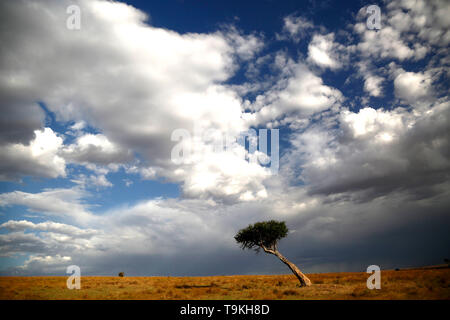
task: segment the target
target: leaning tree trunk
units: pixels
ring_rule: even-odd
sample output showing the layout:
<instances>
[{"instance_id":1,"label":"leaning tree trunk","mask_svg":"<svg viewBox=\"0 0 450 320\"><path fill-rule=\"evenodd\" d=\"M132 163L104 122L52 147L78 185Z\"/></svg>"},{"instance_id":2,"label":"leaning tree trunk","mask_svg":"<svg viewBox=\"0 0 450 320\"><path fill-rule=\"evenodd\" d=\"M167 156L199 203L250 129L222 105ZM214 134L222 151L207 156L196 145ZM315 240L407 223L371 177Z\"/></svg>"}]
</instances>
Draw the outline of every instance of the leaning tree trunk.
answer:
<instances>
[{"instance_id":1,"label":"leaning tree trunk","mask_svg":"<svg viewBox=\"0 0 450 320\"><path fill-rule=\"evenodd\" d=\"M305 286L311 286L311 282L310 279L305 276L296 265L291 262L278 251L275 244L271 249L270 247L270 249L265 246L261 243L260 242L260 247L267 253L273 254L274 255L278 257L282 262L286 264L298 279L300 282L301 287Z\"/></svg>"},{"instance_id":2,"label":"leaning tree trunk","mask_svg":"<svg viewBox=\"0 0 450 320\"><path fill-rule=\"evenodd\" d=\"M296 265L291 262L278 251L274 251L274 253L282 262L286 264L298 279L300 281L300 285L303 286L311 286L311 282L309 278L304 275Z\"/></svg>"}]
</instances>

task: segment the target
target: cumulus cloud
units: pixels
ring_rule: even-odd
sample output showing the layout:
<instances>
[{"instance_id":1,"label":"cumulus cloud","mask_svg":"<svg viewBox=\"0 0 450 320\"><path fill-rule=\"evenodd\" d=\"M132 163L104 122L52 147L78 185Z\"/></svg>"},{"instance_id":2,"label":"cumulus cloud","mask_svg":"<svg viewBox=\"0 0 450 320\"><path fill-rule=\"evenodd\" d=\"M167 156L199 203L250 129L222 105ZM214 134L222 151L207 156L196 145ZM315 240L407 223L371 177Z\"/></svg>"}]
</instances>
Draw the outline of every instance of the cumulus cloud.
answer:
<instances>
[{"instance_id":1,"label":"cumulus cloud","mask_svg":"<svg viewBox=\"0 0 450 320\"><path fill-rule=\"evenodd\" d=\"M36 4L21 2L1 5L2 21L17 35L5 38L4 56L16 56L0 71L5 78L21 75L30 81L20 83L21 92L26 91L34 95L23 97L28 101L43 101L59 120L87 124L99 130L101 134L86 133L78 137L74 143L63 148L61 154L67 161L87 165L103 165L128 162L134 153L139 154L142 160L138 165L149 170L155 170L158 176L182 183L190 178L190 171L184 168L185 175L172 175L175 168L170 159L172 144L170 140L171 133L178 128L192 129L194 125L199 124L229 132L239 132L247 128L241 117L242 111L241 98L231 89L222 84L234 74L239 59L248 60L263 47L263 42L255 35L243 35L234 28L209 34L181 34L146 24L146 15L131 6L115 2L79 0L78 4L83 12L83 25L76 33L64 27L66 16L50 14L54 12L64 12L70 1L52 1ZM216 168L218 188L227 188L228 177L220 178L220 167ZM27 21L26 26L19 21ZM9 86L19 85L13 82ZM41 51L46 54L37 55Z\"/></svg>"},{"instance_id":2,"label":"cumulus cloud","mask_svg":"<svg viewBox=\"0 0 450 320\"><path fill-rule=\"evenodd\" d=\"M308 61L322 68L329 68L333 70L341 68L346 59L346 48L342 45L338 43L334 42L334 35L335 34L331 33L327 35L314 35L308 47Z\"/></svg>"},{"instance_id":3,"label":"cumulus cloud","mask_svg":"<svg viewBox=\"0 0 450 320\"><path fill-rule=\"evenodd\" d=\"M65 169L66 161L58 154L63 144L63 139L56 134L51 128L46 128L42 130L36 130L34 139L27 144L15 143L9 143L4 145L0 145L0 180L20 180L23 175L42 177L55 178L60 176L64 177L66 173Z\"/></svg>"},{"instance_id":4,"label":"cumulus cloud","mask_svg":"<svg viewBox=\"0 0 450 320\"><path fill-rule=\"evenodd\" d=\"M257 96L255 102L252 107L256 110L256 112L246 115L248 120L258 124L263 124L288 116L286 115L294 114L301 117L308 116L317 112L323 111L337 104L343 98L340 91L332 87L325 85L320 77L316 76L305 64L299 63L287 68L291 68L290 75L280 80L273 88L262 95Z\"/></svg>"},{"instance_id":5,"label":"cumulus cloud","mask_svg":"<svg viewBox=\"0 0 450 320\"><path fill-rule=\"evenodd\" d=\"M203 198L213 196L213 199L222 199L226 201L235 200L245 201L258 199L267 197L267 192L263 183L265 179L271 176L270 170L261 166L257 163L248 162L241 157L237 157L233 152L215 152L203 154L199 160L195 161L190 169L191 173L186 179L184 191L187 196L195 198Z\"/></svg>"},{"instance_id":6,"label":"cumulus cloud","mask_svg":"<svg viewBox=\"0 0 450 320\"><path fill-rule=\"evenodd\" d=\"M433 92L432 85L431 86L432 80L430 75L420 72L418 73L408 72L401 70L394 80L395 95L399 98L403 100L408 104L415 105L419 102L431 97Z\"/></svg>"},{"instance_id":7,"label":"cumulus cloud","mask_svg":"<svg viewBox=\"0 0 450 320\"><path fill-rule=\"evenodd\" d=\"M90 164L105 165L117 163L125 163L131 161L133 157L129 150L124 150L118 146L109 141L105 135L101 134L84 134L76 138L76 141L72 144L65 146L61 151L61 155L68 161L81 164Z\"/></svg>"},{"instance_id":8,"label":"cumulus cloud","mask_svg":"<svg viewBox=\"0 0 450 320\"><path fill-rule=\"evenodd\" d=\"M390 111L380 109L364 108L356 112L344 111L338 115L336 121L340 128L336 130L329 128L327 122L316 123L300 134L294 134L292 141L297 151L291 155L292 166L301 166L303 170L297 177L305 181L313 194L343 194L356 199L368 199L389 193L395 190L407 190L414 196L420 197L428 193L442 192L446 188L441 185L447 180L450 167L448 147L449 140L447 123L449 118L449 103L445 101L427 112L419 112L413 113L401 108Z\"/></svg>"},{"instance_id":9,"label":"cumulus cloud","mask_svg":"<svg viewBox=\"0 0 450 320\"><path fill-rule=\"evenodd\" d=\"M402 38L399 32L391 27L388 26L384 27L377 32L368 29L364 23L360 23L355 26L355 31L360 34L363 39L358 45L358 49L364 56L378 58L394 58L400 61L407 59L422 59L427 52L427 48L419 44L414 47L410 47Z\"/></svg>"},{"instance_id":10,"label":"cumulus cloud","mask_svg":"<svg viewBox=\"0 0 450 320\"><path fill-rule=\"evenodd\" d=\"M365 78L364 86L364 90L370 94L372 96L377 97L382 96L382 84L384 80L383 78L375 75L368 74Z\"/></svg>"},{"instance_id":11,"label":"cumulus cloud","mask_svg":"<svg viewBox=\"0 0 450 320\"><path fill-rule=\"evenodd\" d=\"M57 255L53 256L49 255L33 255L28 258L23 265L15 270L17 274L19 274L25 271L28 273L36 273L37 272L41 274L61 274L65 268L70 265L71 260L72 260L70 256L65 256Z\"/></svg>"},{"instance_id":12,"label":"cumulus cloud","mask_svg":"<svg viewBox=\"0 0 450 320\"><path fill-rule=\"evenodd\" d=\"M420 1L397 1L386 4L389 10L387 17L388 23L398 30L403 33L416 33L419 39L430 44L445 47L450 43L450 35L449 30L450 24L447 18L450 13L450 6L448 2L436 0L428 1L418 0Z\"/></svg>"},{"instance_id":13,"label":"cumulus cloud","mask_svg":"<svg viewBox=\"0 0 450 320\"><path fill-rule=\"evenodd\" d=\"M367 29L365 21L367 18L366 7L361 8L357 16L359 22L352 26L355 32L361 39L349 48L356 49L366 63L371 64L373 59L383 61L393 60L397 62L410 61L419 61L428 56L433 55L432 60L443 61L444 57L448 55L446 48L450 40L450 33L448 29L448 21L444 21L442 17L446 15L450 10L449 4L444 1L427 1L420 0L416 1L394 1L387 3L385 8L382 9L382 28L376 31Z\"/></svg>"}]
</instances>

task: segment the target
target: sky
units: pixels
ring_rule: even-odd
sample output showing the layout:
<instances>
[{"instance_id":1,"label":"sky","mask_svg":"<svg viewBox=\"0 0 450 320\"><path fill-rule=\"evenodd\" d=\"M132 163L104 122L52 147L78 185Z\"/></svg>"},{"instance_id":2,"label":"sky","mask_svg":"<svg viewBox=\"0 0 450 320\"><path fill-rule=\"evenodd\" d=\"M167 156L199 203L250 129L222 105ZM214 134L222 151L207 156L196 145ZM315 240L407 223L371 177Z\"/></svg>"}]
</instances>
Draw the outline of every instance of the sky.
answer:
<instances>
[{"instance_id":1,"label":"sky","mask_svg":"<svg viewBox=\"0 0 450 320\"><path fill-rule=\"evenodd\" d=\"M233 235L251 223L273 219L285 222L290 231L277 248L304 272L365 271L370 264L385 269L437 264L450 257L450 116L449 83L450 3L446 1L405 0L399 1L199 1L12 0L0 2L0 275L65 275L68 265L78 265L83 275L177 276L289 273L286 267L273 256L241 250Z\"/></svg>"}]
</instances>

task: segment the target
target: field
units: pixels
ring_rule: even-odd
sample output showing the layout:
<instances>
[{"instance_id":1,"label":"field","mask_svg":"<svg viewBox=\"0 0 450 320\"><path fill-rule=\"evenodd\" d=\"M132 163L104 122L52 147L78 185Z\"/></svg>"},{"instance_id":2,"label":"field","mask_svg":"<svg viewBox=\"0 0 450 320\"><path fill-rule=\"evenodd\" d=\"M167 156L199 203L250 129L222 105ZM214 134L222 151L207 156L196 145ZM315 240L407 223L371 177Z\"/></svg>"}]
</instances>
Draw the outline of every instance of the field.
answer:
<instances>
[{"instance_id":1,"label":"field","mask_svg":"<svg viewBox=\"0 0 450 320\"><path fill-rule=\"evenodd\" d=\"M109 277L91 276L81 277L81 290L69 290L66 286L67 277L0 277L0 299L88 299L174 299L178 300L189 299L339 299L450 299L450 268L436 269L385 271L381 271L381 290L370 290L366 288L367 273L342 273L308 274L313 283L311 287L299 288L297 279L292 275L230 276L195 277Z\"/></svg>"}]
</instances>

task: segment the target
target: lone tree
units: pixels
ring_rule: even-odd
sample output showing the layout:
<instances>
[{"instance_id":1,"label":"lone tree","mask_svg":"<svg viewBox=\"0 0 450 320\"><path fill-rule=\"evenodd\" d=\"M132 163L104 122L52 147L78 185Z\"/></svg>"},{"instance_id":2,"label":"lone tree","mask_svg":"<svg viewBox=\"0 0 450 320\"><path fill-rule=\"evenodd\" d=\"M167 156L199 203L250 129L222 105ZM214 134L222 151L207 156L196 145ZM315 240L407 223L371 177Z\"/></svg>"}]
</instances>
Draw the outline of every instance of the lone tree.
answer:
<instances>
[{"instance_id":1,"label":"lone tree","mask_svg":"<svg viewBox=\"0 0 450 320\"><path fill-rule=\"evenodd\" d=\"M288 229L284 221L282 222L271 220L269 221L259 222L242 229L235 235L235 239L240 245L242 249L254 249L257 253L262 248L267 253L277 256L282 262L286 264L298 279L301 286L310 286L311 282L299 269L296 265L291 262L278 251L277 242L288 235Z\"/></svg>"}]
</instances>

